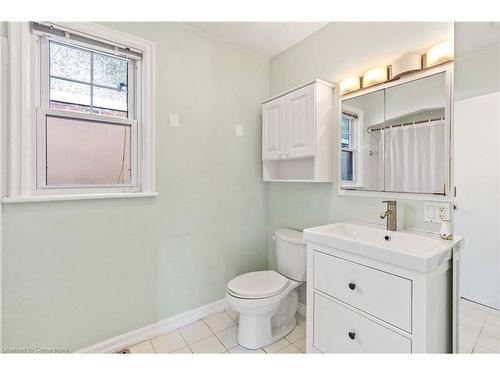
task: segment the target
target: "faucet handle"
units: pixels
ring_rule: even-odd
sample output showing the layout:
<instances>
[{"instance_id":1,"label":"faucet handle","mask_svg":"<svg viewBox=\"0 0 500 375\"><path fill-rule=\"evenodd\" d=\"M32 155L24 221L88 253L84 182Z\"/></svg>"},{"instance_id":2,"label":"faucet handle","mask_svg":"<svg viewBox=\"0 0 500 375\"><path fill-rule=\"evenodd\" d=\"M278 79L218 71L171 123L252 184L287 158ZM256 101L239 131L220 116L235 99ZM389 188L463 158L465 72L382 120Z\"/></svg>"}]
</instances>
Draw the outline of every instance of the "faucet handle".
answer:
<instances>
[{"instance_id":1,"label":"faucet handle","mask_svg":"<svg viewBox=\"0 0 500 375\"><path fill-rule=\"evenodd\" d=\"M394 200L384 200L386 201L382 201L382 203L396 203L396 201Z\"/></svg>"}]
</instances>

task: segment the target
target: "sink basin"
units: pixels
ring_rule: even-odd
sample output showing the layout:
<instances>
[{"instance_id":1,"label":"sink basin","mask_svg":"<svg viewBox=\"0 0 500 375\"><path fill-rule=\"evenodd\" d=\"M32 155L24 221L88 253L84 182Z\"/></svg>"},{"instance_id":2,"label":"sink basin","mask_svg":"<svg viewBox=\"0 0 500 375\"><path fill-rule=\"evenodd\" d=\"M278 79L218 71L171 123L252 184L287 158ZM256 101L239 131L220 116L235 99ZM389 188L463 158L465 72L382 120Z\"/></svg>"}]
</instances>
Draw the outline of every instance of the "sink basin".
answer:
<instances>
[{"instance_id":1,"label":"sink basin","mask_svg":"<svg viewBox=\"0 0 500 375\"><path fill-rule=\"evenodd\" d=\"M349 222L343 222L304 229L304 239L309 243L323 245L356 254L417 271L428 273L452 257L452 249L457 240L453 241L443 240L439 236L410 231L388 231L381 227L374 225Z\"/></svg>"}]
</instances>

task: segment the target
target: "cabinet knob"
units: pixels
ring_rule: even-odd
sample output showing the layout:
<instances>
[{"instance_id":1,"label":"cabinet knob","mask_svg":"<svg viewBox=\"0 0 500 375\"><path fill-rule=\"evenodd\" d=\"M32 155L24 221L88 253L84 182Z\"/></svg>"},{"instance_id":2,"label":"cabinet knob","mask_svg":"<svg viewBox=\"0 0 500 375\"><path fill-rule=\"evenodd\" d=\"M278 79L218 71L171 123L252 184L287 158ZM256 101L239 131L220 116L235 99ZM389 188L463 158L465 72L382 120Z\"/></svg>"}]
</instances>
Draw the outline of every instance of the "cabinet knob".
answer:
<instances>
[{"instance_id":1,"label":"cabinet knob","mask_svg":"<svg viewBox=\"0 0 500 375\"><path fill-rule=\"evenodd\" d=\"M351 340L354 340L355 338L355 333L353 332L349 332L348 335Z\"/></svg>"},{"instance_id":2,"label":"cabinet knob","mask_svg":"<svg viewBox=\"0 0 500 375\"><path fill-rule=\"evenodd\" d=\"M355 290L356 286L354 283L349 283L348 285L351 290Z\"/></svg>"}]
</instances>

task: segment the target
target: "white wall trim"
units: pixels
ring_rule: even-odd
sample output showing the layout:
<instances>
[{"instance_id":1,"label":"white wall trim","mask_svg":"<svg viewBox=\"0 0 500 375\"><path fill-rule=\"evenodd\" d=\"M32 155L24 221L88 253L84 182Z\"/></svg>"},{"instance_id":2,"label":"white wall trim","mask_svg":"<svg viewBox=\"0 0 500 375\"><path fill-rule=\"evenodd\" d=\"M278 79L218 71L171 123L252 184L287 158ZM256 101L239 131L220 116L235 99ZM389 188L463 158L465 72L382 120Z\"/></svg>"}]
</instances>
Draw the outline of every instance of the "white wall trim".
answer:
<instances>
[{"instance_id":1,"label":"white wall trim","mask_svg":"<svg viewBox=\"0 0 500 375\"><path fill-rule=\"evenodd\" d=\"M6 37L0 37L0 196L1 198L4 187L5 179L3 175L5 172L4 164L6 159L5 154L6 137L5 130L7 99L6 85L7 83L7 68L8 70L7 58L8 42ZM2 206L0 203L0 349L2 346L2 244L3 240L2 231Z\"/></svg>"},{"instance_id":2,"label":"white wall trim","mask_svg":"<svg viewBox=\"0 0 500 375\"><path fill-rule=\"evenodd\" d=\"M306 310L307 308L305 304L299 302L298 305L298 307L297 312L304 317L306 317Z\"/></svg>"},{"instance_id":3,"label":"white wall trim","mask_svg":"<svg viewBox=\"0 0 500 375\"><path fill-rule=\"evenodd\" d=\"M79 353L112 353L156 336L176 329L210 315L228 308L228 304L226 298L218 301L205 305L152 324L111 338L105 341L84 348L77 351Z\"/></svg>"}]
</instances>

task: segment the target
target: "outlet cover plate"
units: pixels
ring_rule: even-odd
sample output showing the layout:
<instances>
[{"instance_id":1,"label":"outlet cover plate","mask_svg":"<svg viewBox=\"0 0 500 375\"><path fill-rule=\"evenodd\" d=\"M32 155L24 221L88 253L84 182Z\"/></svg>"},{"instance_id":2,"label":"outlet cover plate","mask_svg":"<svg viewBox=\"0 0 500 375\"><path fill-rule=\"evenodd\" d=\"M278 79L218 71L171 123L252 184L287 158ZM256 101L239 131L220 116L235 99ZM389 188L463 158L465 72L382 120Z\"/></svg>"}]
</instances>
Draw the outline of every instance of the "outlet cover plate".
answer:
<instances>
[{"instance_id":1,"label":"outlet cover plate","mask_svg":"<svg viewBox=\"0 0 500 375\"><path fill-rule=\"evenodd\" d=\"M424 221L429 222L439 223L445 220L450 220L451 203L442 202L424 202Z\"/></svg>"}]
</instances>

